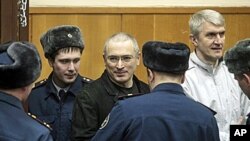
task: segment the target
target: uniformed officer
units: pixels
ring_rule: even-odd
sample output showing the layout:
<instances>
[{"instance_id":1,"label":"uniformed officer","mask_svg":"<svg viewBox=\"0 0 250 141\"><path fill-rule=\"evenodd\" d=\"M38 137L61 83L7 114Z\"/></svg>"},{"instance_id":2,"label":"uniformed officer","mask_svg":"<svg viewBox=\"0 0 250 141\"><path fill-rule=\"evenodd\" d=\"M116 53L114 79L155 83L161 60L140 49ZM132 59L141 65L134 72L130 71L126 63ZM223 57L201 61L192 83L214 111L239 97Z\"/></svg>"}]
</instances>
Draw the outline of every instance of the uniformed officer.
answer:
<instances>
[{"instance_id":1,"label":"uniformed officer","mask_svg":"<svg viewBox=\"0 0 250 141\"><path fill-rule=\"evenodd\" d=\"M41 62L40 57L35 47L31 44L27 42L9 42L0 46L0 140L3 141L51 141L53 140L49 130L46 126L39 123L26 114L22 105L26 100L32 88L34 81L40 76L41 70Z\"/></svg>"},{"instance_id":2,"label":"uniformed officer","mask_svg":"<svg viewBox=\"0 0 250 141\"><path fill-rule=\"evenodd\" d=\"M143 45L142 54L143 52L143 62L147 70L148 82L151 89L151 93L122 100L118 102L104 122L101 127L92 140L95 141L123 141L121 140L130 141L219 141L219 134L216 121L211 110L197 102L185 96L183 89L180 84L184 81L184 76L185 72L188 68L188 62L190 51L186 45L182 43L169 43L157 41L149 41Z\"/></svg>"},{"instance_id":3,"label":"uniformed officer","mask_svg":"<svg viewBox=\"0 0 250 141\"><path fill-rule=\"evenodd\" d=\"M63 25L61 26L53 27L41 36L40 41L44 50L44 54L53 70L49 76L48 79L38 82L35 87L32 91L28 99L28 108L29 112L36 115L39 119L48 123L52 128L52 133L54 140L59 141L66 141L70 140L72 111L74 100L76 96L81 90L85 84L89 83L91 80L87 78L80 76L79 71L80 64L80 60L84 46L84 42L81 31L77 26L67 25Z\"/></svg>"}]
</instances>

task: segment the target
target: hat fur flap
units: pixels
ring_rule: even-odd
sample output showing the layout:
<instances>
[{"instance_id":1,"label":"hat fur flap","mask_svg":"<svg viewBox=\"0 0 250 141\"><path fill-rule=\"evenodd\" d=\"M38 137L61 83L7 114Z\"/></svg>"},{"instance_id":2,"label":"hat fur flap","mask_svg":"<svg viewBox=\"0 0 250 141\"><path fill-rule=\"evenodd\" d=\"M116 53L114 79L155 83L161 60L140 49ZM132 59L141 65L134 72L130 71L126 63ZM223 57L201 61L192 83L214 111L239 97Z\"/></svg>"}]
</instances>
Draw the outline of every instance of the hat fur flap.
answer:
<instances>
[{"instance_id":1,"label":"hat fur flap","mask_svg":"<svg viewBox=\"0 0 250 141\"><path fill-rule=\"evenodd\" d=\"M224 58L225 64L227 65L228 69L231 73L238 74L250 71L250 38L239 41L235 45L235 46L230 49L225 53Z\"/></svg>"},{"instance_id":2,"label":"hat fur flap","mask_svg":"<svg viewBox=\"0 0 250 141\"><path fill-rule=\"evenodd\" d=\"M146 42L143 46L142 52L143 56L143 62L145 66L153 70L161 72L165 72L178 74L183 73L188 69L188 59L189 61L190 50L188 46L182 43L169 43L158 41L148 41L150 42Z\"/></svg>"},{"instance_id":3,"label":"hat fur flap","mask_svg":"<svg viewBox=\"0 0 250 141\"><path fill-rule=\"evenodd\" d=\"M13 42L7 44L1 45L0 56L0 87L3 88L8 89L19 88L25 86L26 86L32 83L40 76L41 70L41 62L40 57L35 47L31 44L27 42ZM4 61L4 60L8 60L9 61Z\"/></svg>"},{"instance_id":4,"label":"hat fur flap","mask_svg":"<svg viewBox=\"0 0 250 141\"><path fill-rule=\"evenodd\" d=\"M48 30L48 31L41 36L40 41L42 46L44 50L45 57L48 58L50 57L60 49L70 47L77 47L83 50L84 48L84 42L81 31L79 30L81 29L76 26L68 25L64 25L60 26L57 26Z\"/></svg>"}]
</instances>

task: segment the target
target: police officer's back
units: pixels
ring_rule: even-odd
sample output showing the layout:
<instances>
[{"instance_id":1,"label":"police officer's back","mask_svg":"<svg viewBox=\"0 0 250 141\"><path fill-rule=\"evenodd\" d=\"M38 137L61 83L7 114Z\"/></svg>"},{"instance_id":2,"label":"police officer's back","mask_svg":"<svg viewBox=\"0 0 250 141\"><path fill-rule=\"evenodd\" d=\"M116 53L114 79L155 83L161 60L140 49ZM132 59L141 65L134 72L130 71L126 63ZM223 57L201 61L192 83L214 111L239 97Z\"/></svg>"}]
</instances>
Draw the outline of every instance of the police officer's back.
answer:
<instances>
[{"instance_id":1,"label":"police officer's back","mask_svg":"<svg viewBox=\"0 0 250 141\"><path fill-rule=\"evenodd\" d=\"M38 122L31 117L25 113L22 103L24 103L28 96L32 88L32 83L40 76L41 68L41 62L40 58L36 49L32 44L25 42L10 42L0 46L0 140L3 141L52 141L52 137L48 128L43 124Z\"/></svg>"}]
</instances>

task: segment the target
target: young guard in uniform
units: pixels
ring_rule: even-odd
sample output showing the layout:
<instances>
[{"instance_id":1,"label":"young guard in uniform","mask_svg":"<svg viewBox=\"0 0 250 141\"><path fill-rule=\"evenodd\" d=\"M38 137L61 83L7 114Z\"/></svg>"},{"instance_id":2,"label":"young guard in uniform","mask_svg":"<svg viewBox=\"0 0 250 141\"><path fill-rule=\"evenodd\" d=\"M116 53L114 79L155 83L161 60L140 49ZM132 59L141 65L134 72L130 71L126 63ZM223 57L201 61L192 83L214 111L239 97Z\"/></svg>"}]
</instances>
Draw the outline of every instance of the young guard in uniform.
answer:
<instances>
[{"instance_id":1,"label":"young guard in uniform","mask_svg":"<svg viewBox=\"0 0 250 141\"><path fill-rule=\"evenodd\" d=\"M28 101L28 106L29 112L36 115L40 119L50 124L53 129L52 133L54 140L61 141L69 141L71 132L71 121L73 105L75 100L76 95L80 93L84 85L90 82L90 80L84 77L80 76L79 72L81 57L84 47L84 41L82 37L82 33L78 27L70 25L64 25L51 28L40 38L41 43L44 50L45 56L48 60L49 65L51 66L53 70L47 79L37 83L37 84L30 94Z\"/></svg>"}]
</instances>

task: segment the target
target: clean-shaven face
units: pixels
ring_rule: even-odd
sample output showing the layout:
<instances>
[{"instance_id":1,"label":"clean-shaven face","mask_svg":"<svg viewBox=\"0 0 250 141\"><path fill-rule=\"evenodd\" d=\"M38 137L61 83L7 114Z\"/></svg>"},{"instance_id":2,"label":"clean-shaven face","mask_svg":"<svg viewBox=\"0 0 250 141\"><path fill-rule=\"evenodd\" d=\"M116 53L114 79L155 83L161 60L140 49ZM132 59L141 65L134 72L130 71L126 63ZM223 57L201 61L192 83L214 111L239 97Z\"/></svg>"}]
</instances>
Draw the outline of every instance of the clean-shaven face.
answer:
<instances>
[{"instance_id":1,"label":"clean-shaven face","mask_svg":"<svg viewBox=\"0 0 250 141\"><path fill-rule=\"evenodd\" d=\"M132 85L132 81L133 75L136 69L137 65L139 65L139 56L136 52L133 46L131 41L126 41L124 42L111 42L107 48L106 49L106 53L104 57L106 70L107 70L112 81L122 86L125 86Z\"/></svg>"},{"instance_id":2,"label":"clean-shaven face","mask_svg":"<svg viewBox=\"0 0 250 141\"><path fill-rule=\"evenodd\" d=\"M207 22L206 22L201 25L200 30L201 31L198 36L199 37L193 37L196 39L192 40L192 41L195 47L196 47L196 51L197 55L201 60L210 63L208 62L213 62L213 63L217 61L217 59L221 58L223 54L223 49L225 41L225 27L223 26L217 26L211 23Z\"/></svg>"},{"instance_id":3,"label":"clean-shaven face","mask_svg":"<svg viewBox=\"0 0 250 141\"><path fill-rule=\"evenodd\" d=\"M81 55L80 51L71 51L66 53L64 52L60 52L55 58L53 62L51 61L50 60L50 65L53 69L53 80L61 87L65 87L69 85L74 82L78 75L79 71L80 63L80 59Z\"/></svg>"}]
</instances>

